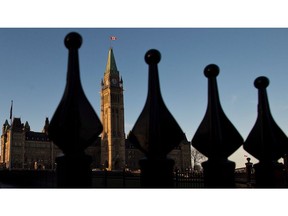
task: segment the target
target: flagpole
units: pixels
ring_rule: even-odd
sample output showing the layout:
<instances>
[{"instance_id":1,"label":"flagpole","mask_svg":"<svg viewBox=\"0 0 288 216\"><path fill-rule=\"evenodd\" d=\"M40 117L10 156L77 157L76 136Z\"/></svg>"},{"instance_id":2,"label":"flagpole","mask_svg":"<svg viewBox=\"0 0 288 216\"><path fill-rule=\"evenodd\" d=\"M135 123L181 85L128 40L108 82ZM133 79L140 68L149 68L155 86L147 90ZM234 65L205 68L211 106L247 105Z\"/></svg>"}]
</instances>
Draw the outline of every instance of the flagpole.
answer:
<instances>
[{"instance_id":1,"label":"flagpole","mask_svg":"<svg viewBox=\"0 0 288 216\"><path fill-rule=\"evenodd\" d=\"M117 37L115 36L110 36L110 48L112 48L112 41L117 40Z\"/></svg>"},{"instance_id":2,"label":"flagpole","mask_svg":"<svg viewBox=\"0 0 288 216\"><path fill-rule=\"evenodd\" d=\"M9 170L11 171L12 158L11 155L12 139L13 133L12 134L13 129L12 131L12 126L13 122L12 121L13 105L13 100L11 100L10 116L10 126L11 124L10 131L10 139L9 154L9 164L8 162L9 166Z\"/></svg>"},{"instance_id":3,"label":"flagpole","mask_svg":"<svg viewBox=\"0 0 288 216\"><path fill-rule=\"evenodd\" d=\"M13 100L11 100L11 104L10 113L10 123L12 127L12 120L13 106Z\"/></svg>"}]
</instances>

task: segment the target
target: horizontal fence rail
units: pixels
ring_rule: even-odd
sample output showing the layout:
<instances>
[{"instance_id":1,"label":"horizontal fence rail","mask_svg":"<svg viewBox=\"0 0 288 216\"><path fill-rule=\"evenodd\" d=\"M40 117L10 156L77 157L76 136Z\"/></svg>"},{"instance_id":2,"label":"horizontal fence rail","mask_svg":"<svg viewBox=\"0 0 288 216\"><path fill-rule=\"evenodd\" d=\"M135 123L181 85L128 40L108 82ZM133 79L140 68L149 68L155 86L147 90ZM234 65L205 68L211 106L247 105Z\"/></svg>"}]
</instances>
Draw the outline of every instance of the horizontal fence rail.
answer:
<instances>
[{"instance_id":1,"label":"horizontal fence rail","mask_svg":"<svg viewBox=\"0 0 288 216\"><path fill-rule=\"evenodd\" d=\"M56 172L47 170L39 171L35 170L31 171L15 170L14 171L2 170L0 173L0 187L3 188L57 188L56 179ZM92 181L91 188L141 188L140 173L121 172L101 171L92 172ZM203 173L174 172L173 179L173 188L204 188Z\"/></svg>"}]
</instances>

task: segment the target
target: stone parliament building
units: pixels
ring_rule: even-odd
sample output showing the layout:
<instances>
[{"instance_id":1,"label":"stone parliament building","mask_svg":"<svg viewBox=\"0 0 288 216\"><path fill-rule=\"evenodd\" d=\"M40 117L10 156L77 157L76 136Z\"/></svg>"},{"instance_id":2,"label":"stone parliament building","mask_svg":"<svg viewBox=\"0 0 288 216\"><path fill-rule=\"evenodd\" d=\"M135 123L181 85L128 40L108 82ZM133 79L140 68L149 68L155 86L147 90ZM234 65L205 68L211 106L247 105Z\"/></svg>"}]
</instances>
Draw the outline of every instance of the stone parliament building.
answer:
<instances>
[{"instance_id":1,"label":"stone parliament building","mask_svg":"<svg viewBox=\"0 0 288 216\"><path fill-rule=\"evenodd\" d=\"M123 82L116 65L113 49L109 48L108 58L103 78L101 82L101 111L100 115L103 128L103 132L96 142L86 149L86 153L92 157L93 161L91 165L91 169L123 170L125 168L131 170L139 170L138 161L145 156L126 139L124 128L124 109ZM30 130L30 124L26 121L24 125L19 118L14 118L10 124L6 120L2 127L0 165L2 168L13 169L43 169L54 170L56 167L55 158L63 153L49 138L48 133L49 119L46 118L42 132L35 132ZM187 140L183 140L180 145L169 153L168 157L172 158L175 162L174 169L178 169L182 171L192 168L191 159L191 144Z\"/></svg>"}]
</instances>

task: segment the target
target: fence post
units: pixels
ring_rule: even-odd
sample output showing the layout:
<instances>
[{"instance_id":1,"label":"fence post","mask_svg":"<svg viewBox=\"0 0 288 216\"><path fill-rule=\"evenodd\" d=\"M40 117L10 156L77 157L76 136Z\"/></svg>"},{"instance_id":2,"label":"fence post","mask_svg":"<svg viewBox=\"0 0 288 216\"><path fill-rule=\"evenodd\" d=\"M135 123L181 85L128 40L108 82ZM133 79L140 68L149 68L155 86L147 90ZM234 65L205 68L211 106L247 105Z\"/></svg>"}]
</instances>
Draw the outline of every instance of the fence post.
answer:
<instances>
[{"instance_id":1,"label":"fence post","mask_svg":"<svg viewBox=\"0 0 288 216\"><path fill-rule=\"evenodd\" d=\"M122 182L123 188L126 188L126 170L124 166L122 173Z\"/></svg>"},{"instance_id":2,"label":"fence post","mask_svg":"<svg viewBox=\"0 0 288 216\"><path fill-rule=\"evenodd\" d=\"M176 184L176 188L179 187L180 183L179 185L179 174L180 170L178 168L175 173L175 175L176 179L175 177Z\"/></svg>"},{"instance_id":3,"label":"fence post","mask_svg":"<svg viewBox=\"0 0 288 216\"><path fill-rule=\"evenodd\" d=\"M167 154L177 146L179 145L181 141L185 139L185 135L174 118L165 105L161 95L158 71L158 63L160 62L161 56L160 51L152 49L147 52L145 56L145 60L149 67L148 89L148 93L145 105L132 130L129 134L128 139L132 143L145 154L146 157L140 160L139 163L141 171L141 187L158 188L169 188L174 186L173 178L173 172L174 160L167 158Z\"/></svg>"},{"instance_id":4,"label":"fence post","mask_svg":"<svg viewBox=\"0 0 288 216\"><path fill-rule=\"evenodd\" d=\"M247 184L248 187L251 187L251 177L252 173L253 163L250 162L251 158L247 158L247 163L245 163L246 169Z\"/></svg>"},{"instance_id":5,"label":"fence post","mask_svg":"<svg viewBox=\"0 0 288 216\"><path fill-rule=\"evenodd\" d=\"M90 104L85 95L80 80L80 76L78 54L78 50L82 43L82 38L78 33L72 32L65 37L64 44L69 51L68 62L67 77L65 90L62 98L51 120L48 130L49 138L63 151L64 156L56 158L57 167L56 171L57 175L57 183L58 187L78 188L81 187L91 187L92 183L92 172L90 166L92 160L90 156L86 155L84 151L87 147L95 142L102 130L102 125L97 115Z\"/></svg>"},{"instance_id":6,"label":"fence post","mask_svg":"<svg viewBox=\"0 0 288 216\"><path fill-rule=\"evenodd\" d=\"M258 114L256 122L254 126L248 136L243 145L244 149L259 160L259 163L254 165L255 173L256 187L260 188L283 187L287 186L286 178L285 169L284 165L277 162L279 158L284 156L288 151L288 138L275 122L273 118L270 110L268 98L266 89L269 84L269 79L263 76L255 79L254 85L258 90Z\"/></svg>"},{"instance_id":7,"label":"fence post","mask_svg":"<svg viewBox=\"0 0 288 216\"><path fill-rule=\"evenodd\" d=\"M106 168L104 170L104 180L103 178L104 182L104 187L107 188L108 184L108 173L107 175L108 172Z\"/></svg>"},{"instance_id":8,"label":"fence post","mask_svg":"<svg viewBox=\"0 0 288 216\"><path fill-rule=\"evenodd\" d=\"M236 129L226 116L221 106L218 93L217 81L216 78L219 73L219 68L217 65L211 64L204 69L204 73L208 80L208 104L206 113L192 140L192 145L203 154L208 157L208 161L202 163L204 174L204 181L205 187L216 188L231 188L235 187L235 181L234 177L235 163L226 159L242 145L243 139Z\"/></svg>"}]
</instances>

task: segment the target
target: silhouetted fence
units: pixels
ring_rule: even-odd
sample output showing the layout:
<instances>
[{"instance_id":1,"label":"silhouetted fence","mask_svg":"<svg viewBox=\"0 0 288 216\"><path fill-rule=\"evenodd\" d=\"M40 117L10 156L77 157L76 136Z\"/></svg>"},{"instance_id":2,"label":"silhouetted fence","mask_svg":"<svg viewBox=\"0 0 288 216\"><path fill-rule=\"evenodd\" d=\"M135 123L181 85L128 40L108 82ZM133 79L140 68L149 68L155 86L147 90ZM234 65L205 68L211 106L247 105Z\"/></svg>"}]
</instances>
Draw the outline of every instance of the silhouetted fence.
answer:
<instances>
[{"instance_id":1,"label":"silhouetted fence","mask_svg":"<svg viewBox=\"0 0 288 216\"><path fill-rule=\"evenodd\" d=\"M57 188L56 175L56 171L38 170L15 170L11 171L7 170L2 170L0 173L0 188ZM123 171L97 171L92 173L92 179L91 188L141 188L140 174L138 172L137 174ZM179 172L175 172L173 178L173 184L175 188L203 188L204 186L203 173L195 173Z\"/></svg>"},{"instance_id":2,"label":"silhouetted fence","mask_svg":"<svg viewBox=\"0 0 288 216\"><path fill-rule=\"evenodd\" d=\"M204 188L204 176L202 172L175 172L174 183L174 187L177 188Z\"/></svg>"},{"instance_id":3,"label":"silhouetted fence","mask_svg":"<svg viewBox=\"0 0 288 216\"><path fill-rule=\"evenodd\" d=\"M140 182L140 176L141 175L123 171L112 171L114 172L108 171L96 171L98 172L93 172L92 177L92 187L95 188L139 188L141 187Z\"/></svg>"},{"instance_id":4,"label":"silhouetted fence","mask_svg":"<svg viewBox=\"0 0 288 216\"><path fill-rule=\"evenodd\" d=\"M57 187L56 180L56 176L54 171L42 170L0 170L0 188L53 188Z\"/></svg>"},{"instance_id":5,"label":"silhouetted fence","mask_svg":"<svg viewBox=\"0 0 288 216\"><path fill-rule=\"evenodd\" d=\"M260 163L254 164L256 187L287 187L287 173L283 165L277 162L280 157L284 157L288 152L288 139L276 123L271 114L266 89L270 83L267 77L260 77L256 78L254 84L258 91L258 116L255 124L245 141L227 117L222 109L218 93L217 80L220 70L216 64L210 64L203 71L208 80L208 101L206 113L191 142L193 146L209 159L202 164L204 173L204 186L210 188L235 188L235 163L227 159L232 154L242 145L246 151L258 159ZM62 150L65 155L57 159L58 187L92 187L90 166L91 158L83 153L85 149L94 142L102 131L102 125L97 115L88 101L81 86L78 56L78 51L82 42L81 36L74 32L67 35L65 39L65 45L69 51L67 78L66 88L62 99L51 121L48 132L51 139ZM128 136L128 140L144 153L146 157L139 161L141 172L140 181L141 187L156 188L167 188L175 186L173 172L174 161L166 157L173 148L178 146L185 136L178 124L167 108L162 98L158 73L158 64L162 58L158 50L149 50L145 56L145 60L148 65L148 94L143 110Z\"/></svg>"},{"instance_id":6,"label":"silhouetted fence","mask_svg":"<svg viewBox=\"0 0 288 216\"><path fill-rule=\"evenodd\" d=\"M232 154L242 145L247 152L260 161L253 166L255 170L255 187L272 188L287 187L287 171L283 164L277 162L279 158L287 156L288 150L288 139L273 119L270 111L267 93L269 82L267 77L256 77L254 84L258 91L258 114L256 122L245 141L222 110L218 93L217 78L220 72L219 66L211 63L203 70L208 82L208 100L206 113L191 142L194 147L209 159L202 164L203 168L203 180L196 186L210 188L236 188L235 173L235 163L227 158ZM63 151L65 155L56 159L57 167L57 187L82 188L92 188L94 179L90 166L92 161L90 156L86 155L84 151L89 146L93 144L102 131L102 125L97 115L88 101L81 86L78 55L78 51L82 42L81 36L74 32L67 35L64 42L69 52L68 59L67 81L64 93L51 121L48 131L50 139ZM186 186L190 177L181 176L173 174L174 162L166 156L173 149L178 146L185 136L178 124L167 108L161 95L160 85L158 73L158 64L162 58L158 50L149 50L145 55L145 60L148 65L148 93L144 107L128 137L129 141L144 153L146 157L139 161L141 172L139 185L144 188L168 188ZM106 181L103 186L109 187L109 182L115 177L106 178L109 173L104 173ZM127 185L126 180L123 184Z\"/></svg>"},{"instance_id":7,"label":"silhouetted fence","mask_svg":"<svg viewBox=\"0 0 288 216\"><path fill-rule=\"evenodd\" d=\"M255 180L255 174L252 174L249 179L247 176L247 173L246 172L242 173L237 173L236 171L235 176L235 187L238 188L255 188L256 185L254 184L256 183Z\"/></svg>"}]
</instances>

